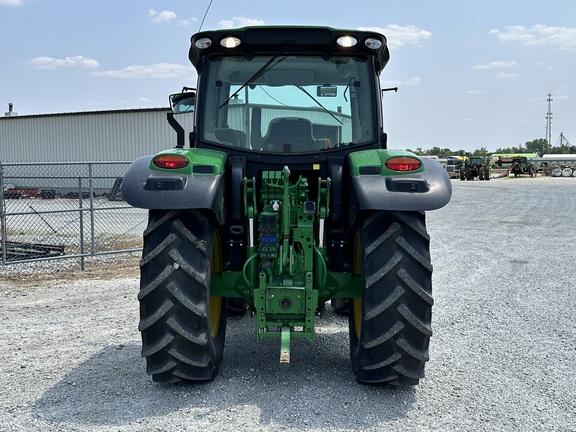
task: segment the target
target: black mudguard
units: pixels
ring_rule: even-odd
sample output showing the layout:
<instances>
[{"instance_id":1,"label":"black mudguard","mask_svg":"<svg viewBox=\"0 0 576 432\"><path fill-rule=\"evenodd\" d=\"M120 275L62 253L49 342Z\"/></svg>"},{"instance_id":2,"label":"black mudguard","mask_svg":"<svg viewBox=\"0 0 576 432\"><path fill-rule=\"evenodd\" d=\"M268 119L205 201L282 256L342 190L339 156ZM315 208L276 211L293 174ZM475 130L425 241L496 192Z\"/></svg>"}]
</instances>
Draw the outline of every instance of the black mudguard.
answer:
<instances>
[{"instance_id":1,"label":"black mudguard","mask_svg":"<svg viewBox=\"0 0 576 432\"><path fill-rule=\"evenodd\" d=\"M137 159L133 162L126 173L122 185L122 195L127 203L135 207L149 209L205 209L213 211L219 223L222 224L226 222L226 214L223 202L225 183L224 173L218 175L202 174L184 174L161 172L150 169L150 162L153 156L145 156Z\"/></svg>"},{"instance_id":2,"label":"black mudguard","mask_svg":"<svg viewBox=\"0 0 576 432\"><path fill-rule=\"evenodd\" d=\"M391 176L352 176L351 181L352 186L349 219L352 225L358 213L364 210L410 211L425 211L438 209L444 206L450 201L452 193L452 185L447 173L440 163L435 160L422 158L425 169L422 173Z\"/></svg>"}]
</instances>

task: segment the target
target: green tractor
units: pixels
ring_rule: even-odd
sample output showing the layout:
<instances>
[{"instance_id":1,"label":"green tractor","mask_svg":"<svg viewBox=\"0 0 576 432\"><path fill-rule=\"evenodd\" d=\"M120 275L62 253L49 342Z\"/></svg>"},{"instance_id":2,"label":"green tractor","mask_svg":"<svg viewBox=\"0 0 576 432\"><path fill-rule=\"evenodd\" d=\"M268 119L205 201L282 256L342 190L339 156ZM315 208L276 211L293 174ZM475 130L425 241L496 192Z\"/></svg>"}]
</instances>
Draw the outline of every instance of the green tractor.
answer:
<instances>
[{"instance_id":1,"label":"green tractor","mask_svg":"<svg viewBox=\"0 0 576 432\"><path fill-rule=\"evenodd\" d=\"M515 156L513 159L512 164L509 169L511 174L517 177L521 175L526 174L530 177L535 177L537 173L536 169L532 163L528 161L527 157L519 156Z\"/></svg>"},{"instance_id":2,"label":"green tractor","mask_svg":"<svg viewBox=\"0 0 576 432\"><path fill-rule=\"evenodd\" d=\"M124 177L122 195L131 206L149 209L149 220L144 237L139 298L141 334L148 372L156 382L193 382L213 379L221 365L228 313L241 314L244 306L254 320L256 340L275 337L279 342L279 364L289 364L291 338L315 339L316 323L331 300L349 303L350 353L353 371L359 382L415 386L423 376L431 334L432 292L432 267L424 211L441 208L449 202L452 193L449 178L440 164L401 150L389 150L382 124L380 73L390 58L385 37L379 33L318 27L249 27L231 30L203 31L192 36L189 57L198 74L197 87L172 96L168 121L177 133L176 147L135 160Z\"/></svg>"},{"instance_id":3,"label":"green tractor","mask_svg":"<svg viewBox=\"0 0 576 432\"><path fill-rule=\"evenodd\" d=\"M483 157L474 156L467 158L460 170L460 180L473 180L477 178L480 180L490 180L490 166Z\"/></svg>"}]
</instances>

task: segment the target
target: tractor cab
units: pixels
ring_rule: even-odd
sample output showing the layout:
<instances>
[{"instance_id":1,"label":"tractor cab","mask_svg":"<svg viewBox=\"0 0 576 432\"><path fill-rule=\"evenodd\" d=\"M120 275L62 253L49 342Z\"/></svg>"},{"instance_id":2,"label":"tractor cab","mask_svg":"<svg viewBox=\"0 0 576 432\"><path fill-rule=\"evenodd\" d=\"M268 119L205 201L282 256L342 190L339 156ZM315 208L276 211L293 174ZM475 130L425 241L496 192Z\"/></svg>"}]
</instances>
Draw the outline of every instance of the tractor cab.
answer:
<instances>
[{"instance_id":1,"label":"tractor cab","mask_svg":"<svg viewBox=\"0 0 576 432\"><path fill-rule=\"evenodd\" d=\"M190 58L198 73L195 126L189 144L193 147L221 149L225 152L266 154L303 155L337 151L351 146L386 147L381 124L379 74L389 57L385 38L382 34L350 31L345 32L328 28L289 29L282 27L264 27L199 33L192 38ZM179 114L181 103L171 103ZM173 95L172 100L181 100L182 95Z\"/></svg>"}]
</instances>

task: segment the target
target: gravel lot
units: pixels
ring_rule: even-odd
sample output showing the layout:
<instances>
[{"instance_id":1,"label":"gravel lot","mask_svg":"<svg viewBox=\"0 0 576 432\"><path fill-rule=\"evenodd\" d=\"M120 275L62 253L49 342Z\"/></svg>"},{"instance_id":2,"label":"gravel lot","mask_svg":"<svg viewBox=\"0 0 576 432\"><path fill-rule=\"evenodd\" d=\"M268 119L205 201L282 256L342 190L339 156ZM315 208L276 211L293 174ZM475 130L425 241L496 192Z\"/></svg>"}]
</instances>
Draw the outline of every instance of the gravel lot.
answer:
<instances>
[{"instance_id":1,"label":"gravel lot","mask_svg":"<svg viewBox=\"0 0 576 432\"><path fill-rule=\"evenodd\" d=\"M426 377L417 388L392 389L359 385L353 377L349 361L347 320L329 311L319 322L317 341L292 340L292 366L279 368L279 341L255 342L253 318L230 319L223 366L215 382L194 386L166 386L153 383L145 373L138 330L137 256L115 263L98 261L84 274L61 262L0 266L0 431L296 431L576 431L576 305L574 288L576 279L576 178L506 178L483 182L453 182L454 196L446 208L428 214L428 226L432 241L435 299L432 340Z\"/></svg>"}]
</instances>

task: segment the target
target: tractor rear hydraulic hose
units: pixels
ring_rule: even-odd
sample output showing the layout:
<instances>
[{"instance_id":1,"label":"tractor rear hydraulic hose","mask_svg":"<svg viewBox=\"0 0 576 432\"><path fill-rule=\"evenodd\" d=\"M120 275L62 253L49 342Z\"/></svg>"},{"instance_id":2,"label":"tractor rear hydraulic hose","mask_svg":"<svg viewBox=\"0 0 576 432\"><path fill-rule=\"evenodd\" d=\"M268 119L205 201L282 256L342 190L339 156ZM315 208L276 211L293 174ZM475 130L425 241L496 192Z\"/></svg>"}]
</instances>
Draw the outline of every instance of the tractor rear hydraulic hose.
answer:
<instances>
[{"instance_id":1,"label":"tractor rear hydraulic hose","mask_svg":"<svg viewBox=\"0 0 576 432\"><path fill-rule=\"evenodd\" d=\"M246 273L247 271L248 266L252 260L256 258L258 256L258 252L256 252L248 258L245 263L243 267L242 273L244 280L249 288L250 288L254 285L253 284L248 278Z\"/></svg>"}]
</instances>

